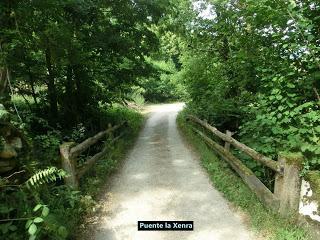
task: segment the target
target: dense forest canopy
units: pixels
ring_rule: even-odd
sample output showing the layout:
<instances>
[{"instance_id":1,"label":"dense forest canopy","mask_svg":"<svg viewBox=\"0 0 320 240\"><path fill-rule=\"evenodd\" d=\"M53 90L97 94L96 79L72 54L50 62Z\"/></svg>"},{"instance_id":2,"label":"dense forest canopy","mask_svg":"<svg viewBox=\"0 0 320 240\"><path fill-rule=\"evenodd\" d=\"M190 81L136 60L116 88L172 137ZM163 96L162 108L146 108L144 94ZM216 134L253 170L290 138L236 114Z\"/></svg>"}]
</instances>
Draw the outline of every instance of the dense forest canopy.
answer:
<instances>
[{"instance_id":1,"label":"dense forest canopy","mask_svg":"<svg viewBox=\"0 0 320 240\"><path fill-rule=\"evenodd\" d=\"M138 129L138 115L122 106L142 104L144 102L185 101L187 110L223 130L228 129L235 132L237 138L258 151L275 159L280 151L303 152L305 159L302 174L320 169L320 119L319 115L320 99L320 2L311 0L209 0L205 1L171 0L1 0L0 8L0 171L2 175L0 179L0 218L17 220L0 223L0 232L8 239L25 239L26 235L33 239L64 239L71 236L72 223L66 225L62 210L57 210L61 199L65 202L64 208L72 214L83 214L91 201L68 189L59 182L41 185L38 189L29 189L23 185L32 175L46 168L55 179L61 177L58 148L63 141L80 141L112 124L125 120L129 122L128 132ZM267 170L243 157L243 161L267 182L274 178ZM38 213L41 209L44 213L39 223L22 220ZM50 207L49 219L47 211Z\"/></svg>"},{"instance_id":2,"label":"dense forest canopy","mask_svg":"<svg viewBox=\"0 0 320 240\"><path fill-rule=\"evenodd\" d=\"M319 169L319 86L320 82L319 43L319 16L320 6L318 1L202 1L193 8L196 13L184 15L186 33L177 35L184 40L180 52L180 61L182 65L181 74L189 95L188 107L191 111L222 129L228 129L236 132L242 141L253 147L261 152L275 157L279 151L294 151L303 152L307 160L304 165L305 169Z\"/></svg>"},{"instance_id":3,"label":"dense forest canopy","mask_svg":"<svg viewBox=\"0 0 320 240\"><path fill-rule=\"evenodd\" d=\"M131 87L139 77L152 75L152 68L143 58L155 50L158 43L155 33L150 30L151 26L157 22L162 15L161 4L147 3L149 1L138 1L134 3L127 1L62 1L2 1L1 6L1 38L2 64L8 68L12 77L12 84L19 95L23 97L33 112L37 110L50 115L50 122L55 123L61 118L66 119L69 125L83 119L83 112L96 108L99 103L104 104L124 100Z\"/></svg>"}]
</instances>

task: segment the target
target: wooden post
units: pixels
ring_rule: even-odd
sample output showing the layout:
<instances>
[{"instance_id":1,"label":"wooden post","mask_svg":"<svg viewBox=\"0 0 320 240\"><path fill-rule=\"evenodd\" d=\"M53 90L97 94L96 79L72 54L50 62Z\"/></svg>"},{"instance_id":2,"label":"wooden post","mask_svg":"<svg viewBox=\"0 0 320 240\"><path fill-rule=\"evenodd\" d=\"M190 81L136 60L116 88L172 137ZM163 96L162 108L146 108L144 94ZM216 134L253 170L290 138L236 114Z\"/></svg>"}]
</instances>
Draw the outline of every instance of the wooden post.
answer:
<instances>
[{"instance_id":1,"label":"wooden post","mask_svg":"<svg viewBox=\"0 0 320 240\"><path fill-rule=\"evenodd\" d=\"M110 130L107 137L108 138L106 139L111 141L113 137L113 131ZM108 127L108 129L112 129L112 126L109 122Z\"/></svg>"},{"instance_id":2,"label":"wooden post","mask_svg":"<svg viewBox=\"0 0 320 240\"><path fill-rule=\"evenodd\" d=\"M71 147L76 144L72 142L66 142L68 143L63 143L60 147L60 152L62 164L62 168L66 171L68 175L65 179L65 181L66 185L70 186L78 190L79 184L76 172L76 165L75 167L76 162L75 158L72 158L70 152Z\"/></svg>"},{"instance_id":3,"label":"wooden post","mask_svg":"<svg viewBox=\"0 0 320 240\"><path fill-rule=\"evenodd\" d=\"M226 141L225 144L224 148L228 151L230 151L230 143ZM226 135L230 137L231 137L233 133L231 131L227 130L226 131Z\"/></svg>"},{"instance_id":4,"label":"wooden post","mask_svg":"<svg viewBox=\"0 0 320 240\"><path fill-rule=\"evenodd\" d=\"M77 189L79 186L79 180L88 170L94 163L106 154L107 150L107 146L100 152L96 154L91 158L87 160L82 168L78 172L77 165L77 157L84 151L107 135L109 135L110 140L113 135L113 131L114 131L124 125L127 122L123 122L120 124L112 127L111 124L108 124L108 129L104 131L100 132L92 137L90 137L81 143L77 145L73 142L63 143L60 147L60 153L61 157L62 167L69 175L65 178L65 184ZM113 139L112 141L115 141L123 135L121 133L118 137Z\"/></svg>"},{"instance_id":5,"label":"wooden post","mask_svg":"<svg viewBox=\"0 0 320 240\"><path fill-rule=\"evenodd\" d=\"M301 153L280 153L278 157L278 163L282 166L283 170L283 176L278 173L276 175L274 191L275 196L280 200L279 213L283 216L287 216L291 214L295 214L298 213L300 196L301 184L300 172L302 164L303 157Z\"/></svg>"}]
</instances>

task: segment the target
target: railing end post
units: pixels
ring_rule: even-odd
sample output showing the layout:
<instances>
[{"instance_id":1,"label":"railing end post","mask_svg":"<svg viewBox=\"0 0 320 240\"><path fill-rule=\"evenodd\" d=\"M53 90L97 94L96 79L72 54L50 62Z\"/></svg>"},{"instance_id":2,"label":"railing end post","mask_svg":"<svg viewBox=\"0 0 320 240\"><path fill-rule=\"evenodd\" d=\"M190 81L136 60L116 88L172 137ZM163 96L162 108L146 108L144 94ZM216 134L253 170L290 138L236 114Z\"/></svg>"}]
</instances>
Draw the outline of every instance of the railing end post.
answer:
<instances>
[{"instance_id":1,"label":"railing end post","mask_svg":"<svg viewBox=\"0 0 320 240\"><path fill-rule=\"evenodd\" d=\"M278 160L279 164L283 167L283 174L277 173L275 181L274 193L280 202L279 211L280 215L286 216L292 214L298 213L299 203L300 199L301 181L300 172L302 167L303 157L302 153L285 153L283 152L278 154Z\"/></svg>"},{"instance_id":2,"label":"railing end post","mask_svg":"<svg viewBox=\"0 0 320 240\"><path fill-rule=\"evenodd\" d=\"M70 153L70 149L76 144L73 142L66 142L61 145L60 146L60 153L62 168L64 170L67 172L68 176L65 177L65 184L73 188L78 189L79 185L79 183L76 172L76 168L75 163L76 165L76 160L74 159Z\"/></svg>"}]
</instances>

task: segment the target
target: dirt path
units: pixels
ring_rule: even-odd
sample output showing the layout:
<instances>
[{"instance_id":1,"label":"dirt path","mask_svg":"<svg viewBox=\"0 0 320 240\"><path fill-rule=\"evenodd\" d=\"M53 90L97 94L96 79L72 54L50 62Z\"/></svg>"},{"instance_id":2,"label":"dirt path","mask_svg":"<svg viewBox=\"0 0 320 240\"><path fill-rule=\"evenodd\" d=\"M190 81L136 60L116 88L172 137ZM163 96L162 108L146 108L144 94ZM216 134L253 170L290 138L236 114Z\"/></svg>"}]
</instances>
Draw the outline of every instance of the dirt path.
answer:
<instances>
[{"instance_id":1,"label":"dirt path","mask_svg":"<svg viewBox=\"0 0 320 240\"><path fill-rule=\"evenodd\" d=\"M134 148L128 156L121 171L113 179L110 190L105 197L104 215L98 227L94 239L99 240L196 240L245 240L254 239L237 214L233 213L227 202L218 191L213 188L206 173L200 165L199 161L186 146L179 135L175 121L177 113L182 108L182 104L167 104L154 106ZM137 220L186 220L194 221L194 232L137 232Z\"/></svg>"}]
</instances>

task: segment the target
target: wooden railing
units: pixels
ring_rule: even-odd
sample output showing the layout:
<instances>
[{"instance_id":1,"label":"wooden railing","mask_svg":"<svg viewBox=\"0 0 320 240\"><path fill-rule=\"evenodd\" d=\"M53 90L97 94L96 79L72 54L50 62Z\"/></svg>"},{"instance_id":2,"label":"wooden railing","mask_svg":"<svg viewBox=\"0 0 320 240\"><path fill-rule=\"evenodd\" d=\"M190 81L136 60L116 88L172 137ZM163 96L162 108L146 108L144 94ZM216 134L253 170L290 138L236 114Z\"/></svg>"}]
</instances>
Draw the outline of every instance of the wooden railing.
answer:
<instances>
[{"instance_id":1,"label":"wooden railing","mask_svg":"<svg viewBox=\"0 0 320 240\"><path fill-rule=\"evenodd\" d=\"M192 128L206 143L209 147L213 149L234 169L247 185L257 196L257 197L269 207L278 212L282 215L286 215L290 213L294 213L298 212L301 180L299 175L302 161L302 155L298 153L292 154L279 153L278 162L259 153L253 149L231 137L231 132L227 130L227 134L222 133L216 128L210 125L207 122L189 114L186 119L192 122L197 126L200 126L224 141L225 145L224 147L210 138L202 131L197 128L193 127ZM253 159L276 172L274 192L272 192L256 177L254 173L229 151L231 145L249 156Z\"/></svg>"},{"instance_id":2,"label":"wooden railing","mask_svg":"<svg viewBox=\"0 0 320 240\"><path fill-rule=\"evenodd\" d=\"M89 138L85 140L81 143L77 144L73 142L67 142L63 143L60 147L60 152L62 167L69 175L65 178L65 183L70 186L74 188L79 188L79 181L82 176L100 159L106 155L109 149L107 145L98 153L86 160L82 166L80 167L77 166L77 157L91 146L95 144L104 137L112 134L115 130L119 128L125 124L125 122L114 126L109 125L108 129L100 132L94 136ZM111 142L112 143L118 140L122 135L122 134L112 139Z\"/></svg>"}]
</instances>

